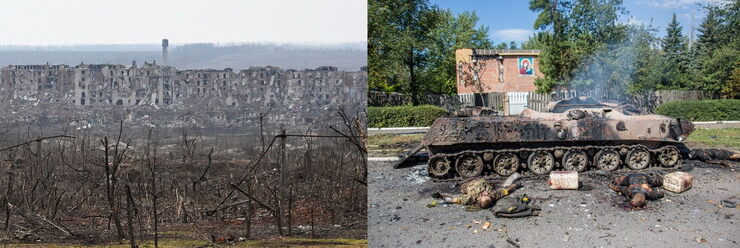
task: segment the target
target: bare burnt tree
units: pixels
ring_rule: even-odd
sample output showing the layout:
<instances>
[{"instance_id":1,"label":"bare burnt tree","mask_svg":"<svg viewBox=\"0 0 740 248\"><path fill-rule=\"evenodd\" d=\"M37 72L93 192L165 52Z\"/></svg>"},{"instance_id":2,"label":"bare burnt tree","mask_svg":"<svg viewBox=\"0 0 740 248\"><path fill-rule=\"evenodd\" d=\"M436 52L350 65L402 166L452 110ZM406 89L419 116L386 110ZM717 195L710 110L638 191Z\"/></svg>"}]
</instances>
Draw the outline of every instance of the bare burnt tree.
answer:
<instances>
[{"instance_id":1,"label":"bare burnt tree","mask_svg":"<svg viewBox=\"0 0 740 248\"><path fill-rule=\"evenodd\" d=\"M317 122L322 124L303 130L287 128L284 136L265 116L263 126L264 145L255 134L198 137L187 130L177 130L170 136L162 136L159 130L128 127L123 122L116 126L114 136L87 129L67 130L69 138L38 139L40 131L15 130L0 137L0 147L15 147L8 150L0 150L0 157L10 166L1 168L3 182L0 186L1 202L5 203L2 227L17 235L13 239L18 242L29 241L42 237L46 240L78 240L87 244L127 241L133 245L154 242L156 247L163 230L192 233L189 237L201 237L205 240L216 243L231 236L262 238L278 235L331 237L348 228L364 229L366 218L366 152L364 148L364 112L338 110L336 116Z\"/></svg>"},{"instance_id":2,"label":"bare burnt tree","mask_svg":"<svg viewBox=\"0 0 740 248\"><path fill-rule=\"evenodd\" d=\"M154 242L155 248L158 247L159 235L158 201L157 180L157 147L152 145L152 135L153 129L149 128L148 132L146 144L142 160L148 169L149 170L150 178L149 194L151 199L151 214L153 222ZM189 141L187 138L187 132L183 131L182 138L183 136L183 142L181 147L185 148L184 151L187 155L192 156L194 148L195 140ZM183 164L188 160L184 159L183 158Z\"/></svg>"},{"instance_id":3,"label":"bare burnt tree","mask_svg":"<svg viewBox=\"0 0 740 248\"><path fill-rule=\"evenodd\" d=\"M485 85L481 83L481 75L485 72L487 64L485 61L475 60L470 62L458 62L458 68L459 78L462 83L465 87L471 87L474 91L478 93L482 92L486 89Z\"/></svg>"}]
</instances>

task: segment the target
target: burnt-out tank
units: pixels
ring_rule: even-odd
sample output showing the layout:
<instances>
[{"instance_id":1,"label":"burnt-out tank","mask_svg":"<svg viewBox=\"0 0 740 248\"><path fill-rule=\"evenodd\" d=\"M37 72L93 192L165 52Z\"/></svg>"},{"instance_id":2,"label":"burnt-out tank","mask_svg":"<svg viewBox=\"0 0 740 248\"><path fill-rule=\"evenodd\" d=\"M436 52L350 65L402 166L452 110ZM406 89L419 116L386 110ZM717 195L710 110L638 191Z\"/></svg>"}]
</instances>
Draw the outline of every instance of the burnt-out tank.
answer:
<instances>
[{"instance_id":1,"label":"burnt-out tank","mask_svg":"<svg viewBox=\"0 0 740 248\"><path fill-rule=\"evenodd\" d=\"M422 139L422 144L429 152L428 169L431 176L438 178L461 177L466 178L489 174L507 176L519 171L528 171L536 175L544 175L553 170L565 170L582 172L592 168L610 171L625 168L640 170L651 166L674 167L679 166L682 160L682 154L688 152L682 141L695 129L691 122L660 115L642 113L636 108L624 104L599 102L587 97L578 97L552 103L548 106L549 112L541 112L525 109L519 116L469 115L440 117L436 120Z\"/></svg>"}]
</instances>

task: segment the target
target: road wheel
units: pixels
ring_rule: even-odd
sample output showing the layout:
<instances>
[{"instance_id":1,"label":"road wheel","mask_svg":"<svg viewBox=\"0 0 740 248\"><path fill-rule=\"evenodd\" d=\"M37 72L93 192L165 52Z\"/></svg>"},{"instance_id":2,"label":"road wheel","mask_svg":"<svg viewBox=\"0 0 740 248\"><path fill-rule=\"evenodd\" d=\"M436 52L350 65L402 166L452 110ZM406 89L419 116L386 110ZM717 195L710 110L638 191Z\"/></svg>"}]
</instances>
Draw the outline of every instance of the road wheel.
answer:
<instances>
[{"instance_id":1,"label":"road wheel","mask_svg":"<svg viewBox=\"0 0 740 248\"><path fill-rule=\"evenodd\" d=\"M628 152L625 159L627 166L631 169L635 170L639 170L647 168L650 162L650 152L644 147L636 147Z\"/></svg>"},{"instance_id":2,"label":"road wheel","mask_svg":"<svg viewBox=\"0 0 740 248\"><path fill-rule=\"evenodd\" d=\"M469 154L464 154L457 158L456 167L457 172L461 177L466 178L480 176L483 170L484 165L481 157L475 155Z\"/></svg>"},{"instance_id":3,"label":"road wheel","mask_svg":"<svg viewBox=\"0 0 740 248\"><path fill-rule=\"evenodd\" d=\"M441 178L447 176L451 169L451 162L444 157L435 157L430 160L428 169L430 174L434 176L434 177Z\"/></svg>"},{"instance_id":4,"label":"road wheel","mask_svg":"<svg viewBox=\"0 0 740 248\"><path fill-rule=\"evenodd\" d=\"M563 167L567 170L581 172L585 171L588 165L588 157L585 151L579 150L571 150L566 152L562 160Z\"/></svg>"},{"instance_id":5,"label":"road wheel","mask_svg":"<svg viewBox=\"0 0 740 248\"><path fill-rule=\"evenodd\" d=\"M676 167L680 162L680 153L677 148L676 148L672 146L667 146L662 149L658 156L658 159L662 166L667 167Z\"/></svg>"},{"instance_id":6,"label":"road wheel","mask_svg":"<svg viewBox=\"0 0 740 248\"><path fill-rule=\"evenodd\" d=\"M555 159L553 155L546 151L538 151L531 154L528 159L528 167L530 171L537 175L543 175L547 174L552 171L555 163Z\"/></svg>"},{"instance_id":7,"label":"road wheel","mask_svg":"<svg viewBox=\"0 0 740 248\"><path fill-rule=\"evenodd\" d=\"M602 150L597 153L594 158L596 167L602 170L607 171L613 171L619 168L621 161L619 153L617 151L610 149L605 149L607 150Z\"/></svg>"},{"instance_id":8,"label":"road wheel","mask_svg":"<svg viewBox=\"0 0 740 248\"><path fill-rule=\"evenodd\" d=\"M512 153L501 153L494 159L493 164L494 171L498 174L502 176L509 176L516 172L519 166L519 158L516 154Z\"/></svg>"}]
</instances>

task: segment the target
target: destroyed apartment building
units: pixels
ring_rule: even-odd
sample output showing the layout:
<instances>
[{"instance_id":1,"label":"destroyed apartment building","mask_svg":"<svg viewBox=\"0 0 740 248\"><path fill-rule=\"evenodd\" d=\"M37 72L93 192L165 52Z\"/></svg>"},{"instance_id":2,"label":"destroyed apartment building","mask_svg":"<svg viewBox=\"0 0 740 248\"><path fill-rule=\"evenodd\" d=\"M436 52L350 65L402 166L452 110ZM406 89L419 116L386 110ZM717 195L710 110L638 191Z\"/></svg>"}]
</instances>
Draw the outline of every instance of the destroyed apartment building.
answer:
<instances>
[{"instance_id":1,"label":"destroyed apartment building","mask_svg":"<svg viewBox=\"0 0 740 248\"><path fill-rule=\"evenodd\" d=\"M367 73L365 67L359 71L338 71L336 67L328 66L304 70L287 70L275 67L251 67L237 72L229 68L221 70L208 69L178 70L174 67L159 65L155 62L139 65L134 61L131 66L109 64L51 65L10 65L0 69L0 105L4 105L0 119L2 123L16 122L27 123L59 124L73 126L108 125L122 119L133 124L167 127L235 127L255 125L261 113L268 113L266 121L288 125L299 126L310 123L322 113L329 117L336 116L336 110L341 106L347 111L354 111L363 106L366 98Z\"/></svg>"}]
</instances>

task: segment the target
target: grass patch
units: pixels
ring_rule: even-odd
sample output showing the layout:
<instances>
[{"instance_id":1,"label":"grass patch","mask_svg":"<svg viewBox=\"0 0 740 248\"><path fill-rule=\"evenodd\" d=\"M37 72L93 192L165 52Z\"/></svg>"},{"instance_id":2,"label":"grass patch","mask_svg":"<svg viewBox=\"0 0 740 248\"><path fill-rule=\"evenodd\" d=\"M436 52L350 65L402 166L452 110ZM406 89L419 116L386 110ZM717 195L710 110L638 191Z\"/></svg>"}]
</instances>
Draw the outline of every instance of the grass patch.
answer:
<instances>
[{"instance_id":1,"label":"grass patch","mask_svg":"<svg viewBox=\"0 0 740 248\"><path fill-rule=\"evenodd\" d=\"M380 148L392 148L402 146L406 144L415 143L419 143L421 140L424 134L407 134L405 135L381 135L369 136L367 141L368 145L372 146L376 146Z\"/></svg>"},{"instance_id":2,"label":"grass patch","mask_svg":"<svg viewBox=\"0 0 740 248\"><path fill-rule=\"evenodd\" d=\"M723 128L721 129L698 129L693 132L688 138L689 142L701 143L714 146L724 146L734 148L740 148L740 128Z\"/></svg>"},{"instance_id":3,"label":"grass patch","mask_svg":"<svg viewBox=\"0 0 740 248\"><path fill-rule=\"evenodd\" d=\"M237 244L235 247L285 247L290 246L313 247L367 247L367 240L339 239L319 239L297 238L291 238L287 239L275 240L251 241L245 242Z\"/></svg>"},{"instance_id":4,"label":"grass patch","mask_svg":"<svg viewBox=\"0 0 740 248\"><path fill-rule=\"evenodd\" d=\"M291 246L310 247L367 247L367 240L343 239L320 239L298 238L285 238L287 239L267 240L260 240L240 242L229 244L223 244L227 247L287 247ZM211 243L202 240L180 239L161 239L159 242L159 247L165 248L196 247L202 247ZM35 248L39 247L60 248L85 247L97 247L126 248L131 246L127 243L125 244L109 244L103 245L87 246L68 244L9 244L4 247L31 247ZM137 244L142 248L154 247L152 240Z\"/></svg>"},{"instance_id":5,"label":"grass patch","mask_svg":"<svg viewBox=\"0 0 740 248\"><path fill-rule=\"evenodd\" d=\"M35 248L39 247L58 248L86 247L126 248L130 247L130 243L118 244L110 244L98 245L86 246L74 244L51 244L48 243L44 244L10 244L6 247L24 247ZM202 240L182 239L159 239L159 247L165 248L184 247L197 247L206 245L211 243ZM153 240L148 240L144 242L137 241L139 247L143 248L154 247L154 243Z\"/></svg>"}]
</instances>

